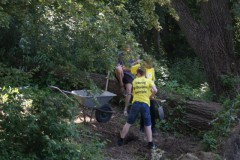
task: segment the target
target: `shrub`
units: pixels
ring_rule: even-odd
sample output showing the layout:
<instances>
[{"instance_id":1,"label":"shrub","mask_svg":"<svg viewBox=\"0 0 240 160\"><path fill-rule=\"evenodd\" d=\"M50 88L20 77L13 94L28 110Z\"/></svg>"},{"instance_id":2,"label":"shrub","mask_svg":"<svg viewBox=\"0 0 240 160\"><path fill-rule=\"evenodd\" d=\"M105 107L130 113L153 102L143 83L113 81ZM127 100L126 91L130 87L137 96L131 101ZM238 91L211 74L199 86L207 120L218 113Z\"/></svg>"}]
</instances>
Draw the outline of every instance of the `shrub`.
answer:
<instances>
[{"instance_id":1,"label":"shrub","mask_svg":"<svg viewBox=\"0 0 240 160\"><path fill-rule=\"evenodd\" d=\"M183 85L179 84L176 80L171 80L173 81L166 81L158 83L156 84L162 89L161 94L164 94L164 92L168 93L174 93L180 95L184 98L197 99L207 100L208 101L213 99L214 95L210 90L208 84L206 83L200 84L202 85L198 88L194 88L191 86L187 85Z\"/></svg>"},{"instance_id":2,"label":"shrub","mask_svg":"<svg viewBox=\"0 0 240 160\"><path fill-rule=\"evenodd\" d=\"M197 88L206 81L206 76L203 71L200 61L196 58L193 59L189 58L184 58L186 59L177 60L177 62L173 63L170 68L169 70L170 74L170 78L175 80L179 82L182 85L188 85L194 88Z\"/></svg>"},{"instance_id":3,"label":"shrub","mask_svg":"<svg viewBox=\"0 0 240 160\"><path fill-rule=\"evenodd\" d=\"M206 150L212 150L216 149L218 145L222 143L222 140L230 134L231 128L232 127L237 124L237 123L239 120L237 115L239 111L240 101L240 95L237 95L234 100L228 100L230 99L225 100L224 104L222 105L224 106L223 110L216 115L216 119L215 119L212 121L213 125L213 129L208 132L205 132L203 136L203 140L202 141L204 145Z\"/></svg>"},{"instance_id":4,"label":"shrub","mask_svg":"<svg viewBox=\"0 0 240 160\"><path fill-rule=\"evenodd\" d=\"M75 139L79 137L78 129L76 125L73 121L75 114L79 113L77 108L75 102L68 99L61 94L52 93L47 89L41 90L34 88L27 89L20 91L15 88L4 88L0 92L0 101L1 105L0 124L1 128L0 137L1 144L0 145L0 154L2 159L75 159L83 159L87 156L83 152L85 147L89 148L90 144L88 146L76 142ZM90 152L92 156L100 154L100 150L95 149L96 142L92 147L94 152Z\"/></svg>"},{"instance_id":5,"label":"shrub","mask_svg":"<svg viewBox=\"0 0 240 160\"><path fill-rule=\"evenodd\" d=\"M24 86L29 84L31 78L33 73L31 72L25 72L22 70L10 67L8 67L5 65L1 63L0 64L0 86Z\"/></svg>"}]
</instances>

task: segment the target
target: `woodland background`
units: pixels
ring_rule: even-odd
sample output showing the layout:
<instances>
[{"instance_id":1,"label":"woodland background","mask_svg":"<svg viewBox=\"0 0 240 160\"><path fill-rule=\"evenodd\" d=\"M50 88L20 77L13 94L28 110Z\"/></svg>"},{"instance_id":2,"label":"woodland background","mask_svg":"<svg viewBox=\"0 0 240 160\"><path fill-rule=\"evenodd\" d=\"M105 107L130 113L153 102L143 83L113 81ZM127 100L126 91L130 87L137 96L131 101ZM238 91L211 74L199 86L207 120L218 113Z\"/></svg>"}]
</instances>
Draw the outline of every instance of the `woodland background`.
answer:
<instances>
[{"instance_id":1,"label":"woodland background","mask_svg":"<svg viewBox=\"0 0 240 160\"><path fill-rule=\"evenodd\" d=\"M117 59L117 53L126 43L131 45L133 54L147 55L153 58L156 71L157 85L167 97L174 95L170 102L178 102L174 111L175 117L159 123L159 128L164 132L183 134L194 134L201 138L207 150L215 150L231 132L231 128L238 124L238 112L240 100L240 3L236 0L100 0L96 1L92 0L0 0L0 85L1 89L0 96L0 132L0 152L2 159L80 159L103 159L102 149L106 145L94 134L90 134L92 143L83 143L80 139L85 137L89 133L83 126L72 123L79 110L75 102L52 90L48 86L55 85L65 90L84 89L99 90L100 85L94 83L93 73L106 76L109 70L113 74ZM186 111L185 106L187 100L195 100L212 103L216 102L221 105L221 110L213 118L213 125L206 133L198 129L184 127L188 122L181 120ZM113 104L121 106L121 101L117 100ZM111 81L115 79L111 73Z\"/></svg>"}]
</instances>

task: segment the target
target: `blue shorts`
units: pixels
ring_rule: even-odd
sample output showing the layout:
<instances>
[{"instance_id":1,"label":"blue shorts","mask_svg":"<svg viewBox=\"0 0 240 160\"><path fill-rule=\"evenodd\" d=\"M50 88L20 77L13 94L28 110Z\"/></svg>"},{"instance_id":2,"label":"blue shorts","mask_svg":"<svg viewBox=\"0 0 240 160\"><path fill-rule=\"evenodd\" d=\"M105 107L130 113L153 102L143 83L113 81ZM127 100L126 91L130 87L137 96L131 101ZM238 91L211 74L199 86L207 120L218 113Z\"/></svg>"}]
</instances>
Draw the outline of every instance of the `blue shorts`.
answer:
<instances>
[{"instance_id":1,"label":"blue shorts","mask_svg":"<svg viewBox=\"0 0 240 160\"><path fill-rule=\"evenodd\" d=\"M151 126L151 121L150 110L148 104L141 102L134 102L131 107L127 122L128 123L132 125L135 121L137 118L139 113L141 113L142 116L143 114L144 126Z\"/></svg>"}]
</instances>

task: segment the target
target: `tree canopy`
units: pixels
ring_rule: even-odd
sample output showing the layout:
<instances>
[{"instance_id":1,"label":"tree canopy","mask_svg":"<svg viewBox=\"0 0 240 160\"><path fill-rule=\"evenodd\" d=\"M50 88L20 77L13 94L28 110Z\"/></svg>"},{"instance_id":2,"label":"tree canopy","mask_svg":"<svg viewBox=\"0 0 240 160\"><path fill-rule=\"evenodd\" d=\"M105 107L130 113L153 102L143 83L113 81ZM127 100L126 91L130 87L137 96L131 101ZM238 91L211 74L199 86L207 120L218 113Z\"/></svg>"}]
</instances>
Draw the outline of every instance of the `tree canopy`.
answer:
<instances>
[{"instance_id":1,"label":"tree canopy","mask_svg":"<svg viewBox=\"0 0 240 160\"><path fill-rule=\"evenodd\" d=\"M67 87L79 87L83 85L79 80L79 71L105 73L109 70L113 70L117 57L117 52L123 45L130 44L136 54L149 54L153 56L158 60L162 60L166 59L170 62L176 61L180 57L198 57L203 65L211 90L218 96L223 93L226 95L236 94L237 90L233 91L238 82L239 66L239 2L223 0L219 1L215 0L203 1L193 0L189 1L179 0L132 0L128 1L124 0L79 1L71 0L67 1L55 0L51 1L45 0L40 0L36 1L30 0L25 1L19 0L13 1L0 1L0 14L1 18L0 25L1 34L0 39L0 59L3 64L9 66L19 69L24 72L31 72L33 81L43 84L71 84ZM164 65L172 65L165 60ZM227 85L231 80L231 86Z\"/></svg>"}]
</instances>

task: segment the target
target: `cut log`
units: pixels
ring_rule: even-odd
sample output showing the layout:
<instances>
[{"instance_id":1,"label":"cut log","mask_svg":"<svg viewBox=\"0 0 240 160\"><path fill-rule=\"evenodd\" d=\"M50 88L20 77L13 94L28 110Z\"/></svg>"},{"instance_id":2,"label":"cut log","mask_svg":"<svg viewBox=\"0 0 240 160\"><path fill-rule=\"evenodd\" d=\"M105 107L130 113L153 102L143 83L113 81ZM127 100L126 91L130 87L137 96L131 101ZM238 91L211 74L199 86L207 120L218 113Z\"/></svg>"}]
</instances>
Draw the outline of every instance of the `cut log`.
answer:
<instances>
[{"instance_id":1,"label":"cut log","mask_svg":"<svg viewBox=\"0 0 240 160\"><path fill-rule=\"evenodd\" d=\"M170 120L172 117L177 118L181 118L185 121L187 126L191 128L192 129L203 130L207 130L211 129L212 125L212 123L215 119L216 118L216 114L222 109L221 103L202 101L204 100L186 100L180 96L178 95L165 95L167 102L164 108L165 108L166 112L171 114L169 118ZM182 113L178 113L180 112L175 110L179 110L179 106L181 106L183 111ZM182 128L186 128L186 126L185 127Z\"/></svg>"},{"instance_id":2,"label":"cut log","mask_svg":"<svg viewBox=\"0 0 240 160\"><path fill-rule=\"evenodd\" d=\"M186 116L186 121L189 123L187 124L190 128L191 127L194 129L203 130L207 129L206 130L211 128L211 122L210 124L211 119L209 119L205 118L200 115L192 114L191 113L187 113Z\"/></svg>"},{"instance_id":3,"label":"cut log","mask_svg":"<svg viewBox=\"0 0 240 160\"><path fill-rule=\"evenodd\" d=\"M195 100L197 101L186 101L185 108L186 106L186 111L187 113L197 115L205 119L213 119L213 118L217 112L219 112L221 108L221 105L218 103L213 102L199 101Z\"/></svg>"},{"instance_id":4,"label":"cut log","mask_svg":"<svg viewBox=\"0 0 240 160\"><path fill-rule=\"evenodd\" d=\"M186 114L187 122L189 122L189 125L195 128L202 130L206 130L211 129L212 125L212 121L216 118L216 114L222 109L222 107L220 103L213 102L199 101L194 101L190 100L192 101L186 101L185 107L186 111Z\"/></svg>"}]
</instances>

